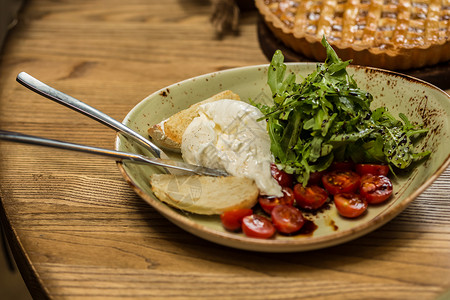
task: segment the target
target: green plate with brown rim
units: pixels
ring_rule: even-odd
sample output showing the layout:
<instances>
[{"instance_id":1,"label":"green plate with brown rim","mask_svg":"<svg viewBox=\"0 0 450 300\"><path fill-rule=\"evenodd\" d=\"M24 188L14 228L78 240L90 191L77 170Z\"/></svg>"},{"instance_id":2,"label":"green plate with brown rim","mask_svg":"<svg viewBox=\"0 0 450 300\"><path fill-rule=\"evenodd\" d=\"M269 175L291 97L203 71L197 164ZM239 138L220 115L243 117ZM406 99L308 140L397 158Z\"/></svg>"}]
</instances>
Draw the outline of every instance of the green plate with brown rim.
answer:
<instances>
[{"instance_id":1,"label":"green plate with brown rim","mask_svg":"<svg viewBox=\"0 0 450 300\"><path fill-rule=\"evenodd\" d=\"M450 162L450 96L438 88L421 80L393 72L372 68L350 66L346 69L355 79L359 87L370 92L374 97L372 109L384 106L395 116L403 112L410 120L425 124L430 130L427 136L416 145L420 149L430 149L432 153L431 157L414 168L411 172L393 177L394 195L386 202L380 205L370 206L366 214L356 219L346 219L339 216L333 204L315 214L304 214L310 221L305 231L294 236L285 236L278 234L273 238L266 240L246 237L241 233L229 233L222 227L219 216L202 216L175 209L161 202L153 195L149 181L150 175L161 170L156 168L129 163L119 165L119 169L126 180L140 197L173 223L185 230L204 239L226 246L242 249L267 252L284 252L303 251L328 247L349 241L362 236L382 226L397 216L447 168ZM240 95L241 99L267 103L271 101L270 90L266 82L268 65L259 65L226 70L199 76L166 87L150 95L133 108L124 119L123 123L145 136L149 127L161 121L192 104L228 89ZM288 70L305 77L316 69L316 63L287 63ZM116 141L116 150L150 154L118 134ZM167 152L171 158L181 160L180 154Z\"/></svg>"}]
</instances>

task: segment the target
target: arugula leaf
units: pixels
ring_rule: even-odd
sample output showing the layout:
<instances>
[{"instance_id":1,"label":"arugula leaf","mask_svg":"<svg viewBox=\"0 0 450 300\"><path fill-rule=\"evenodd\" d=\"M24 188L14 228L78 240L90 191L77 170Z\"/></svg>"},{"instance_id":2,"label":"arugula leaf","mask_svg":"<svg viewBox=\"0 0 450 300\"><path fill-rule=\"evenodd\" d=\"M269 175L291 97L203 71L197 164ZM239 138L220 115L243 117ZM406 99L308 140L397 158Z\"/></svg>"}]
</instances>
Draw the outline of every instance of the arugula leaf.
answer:
<instances>
[{"instance_id":1,"label":"arugula leaf","mask_svg":"<svg viewBox=\"0 0 450 300\"><path fill-rule=\"evenodd\" d=\"M273 98L275 103L279 104L283 103L287 95L291 91L291 87L294 86L295 80L295 74L291 73L285 80L286 65L284 63L284 57L281 51L277 50L274 54L270 67L268 71L268 84L271 89Z\"/></svg>"},{"instance_id":2,"label":"arugula leaf","mask_svg":"<svg viewBox=\"0 0 450 300\"><path fill-rule=\"evenodd\" d=\"M296 74L287 72L282 52L278 50L274 53L268 72L268 84L271 90L274 103L270 106L255 104L265 116L259 120L266 121L271 142L271 149L278 167L297 176L298 181L306 185L310 173L327 169L334 159L341 160L352 160L356 162L380 162L389 164L391 168L405 169L414 162L430 155L429 151L415 152L413 141L428 131L423 126L411 123L403 113L399 115L400 120L396 119L383 107L371 110L370 105L374 98L371 94L358 88L355 80L345 70L351 61L341 61L324 36L322 42L327 54L326 62L317 65L315 70L299 83L296 82Z\"/></svg>"}]
</instances>

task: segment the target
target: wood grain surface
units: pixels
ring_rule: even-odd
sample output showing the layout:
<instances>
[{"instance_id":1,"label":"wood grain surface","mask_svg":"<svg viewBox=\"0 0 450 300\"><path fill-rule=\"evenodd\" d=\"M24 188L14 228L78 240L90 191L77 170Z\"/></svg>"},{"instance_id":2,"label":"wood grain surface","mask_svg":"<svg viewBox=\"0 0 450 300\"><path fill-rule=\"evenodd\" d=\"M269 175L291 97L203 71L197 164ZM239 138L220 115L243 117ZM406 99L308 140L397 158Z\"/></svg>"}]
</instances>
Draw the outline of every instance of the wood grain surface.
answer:
<instances>
[{"instance_id":1,"label":"wood grain surface","mask_svg":"<svg viewBox=\"0 0 450 300\"><path fill-rule=\"evenodd\" d=\"M0 174L1 218L19 268L33 298L70 299L197 299L202 298L231 299L435 299L448 296L450 282L450 168L399 216L383 227L359 239L327 249L300 253L277 254L248 252L223 247L203 240L183 231L165 219L136 195L122 178L114 162L105 159L36 147L0 142ZM0 128L102 147L113 147L115 133L106 127L35 94L14 82L18 72L24 71L120 120L141 100L158 89L178 81L202 74L233 67L268 63L258 44L256 11L241 14L239 34L217 39L210 24L211 2L204 0L187 1L181 0L80 0L76 1L30 0L21 14L18 25L9 35L0 58Z\"/></svg>"}]
</instances>

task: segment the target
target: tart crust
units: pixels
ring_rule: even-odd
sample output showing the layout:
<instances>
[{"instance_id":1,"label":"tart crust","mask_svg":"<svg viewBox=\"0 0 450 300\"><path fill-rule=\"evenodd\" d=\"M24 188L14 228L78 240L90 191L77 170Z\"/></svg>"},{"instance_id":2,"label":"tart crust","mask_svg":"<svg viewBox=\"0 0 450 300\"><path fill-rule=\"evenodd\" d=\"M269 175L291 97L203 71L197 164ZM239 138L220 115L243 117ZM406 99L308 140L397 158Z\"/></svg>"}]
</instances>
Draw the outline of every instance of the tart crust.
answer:
<instances>
[{"instance_id":1,"label":"tart crust","mask_svg":"<svg viewBox=\"0 0 450 300\"><path fill-rule=\"evenodd\" d=\"M311 59L323 62L327 56L321 42L322 36L325 35L328 41L342 60L352 60L353 64L396 70L414 69L433 65L450 60L450 0L314 0L256 0L256 5L265 22L276 37L293 50Z\"/></svg>"}]
</instances>

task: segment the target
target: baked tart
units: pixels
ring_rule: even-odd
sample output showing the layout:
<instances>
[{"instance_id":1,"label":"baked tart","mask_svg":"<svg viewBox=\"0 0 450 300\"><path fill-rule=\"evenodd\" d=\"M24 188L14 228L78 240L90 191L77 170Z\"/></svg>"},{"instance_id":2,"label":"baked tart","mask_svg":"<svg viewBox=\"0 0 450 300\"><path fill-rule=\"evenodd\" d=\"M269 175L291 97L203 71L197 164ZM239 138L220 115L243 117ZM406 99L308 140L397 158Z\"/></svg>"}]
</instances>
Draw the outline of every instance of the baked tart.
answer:
<instances>
[{"instance_id":1,"label":"baked tart","mask_svg":"<svg viewBox=\"0 0 450 300\"><path fill-rule=\"evenodd\" d=\"M256 0L256 5L265 22L276 37L293 50L308 58L319 61L324 61L327 56L320 41L324 35L342 60L351 60L355 64L394 70L401 70L425 67L448 61L450 60L450 0Z\"/></svg>"}]
</instances>

